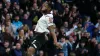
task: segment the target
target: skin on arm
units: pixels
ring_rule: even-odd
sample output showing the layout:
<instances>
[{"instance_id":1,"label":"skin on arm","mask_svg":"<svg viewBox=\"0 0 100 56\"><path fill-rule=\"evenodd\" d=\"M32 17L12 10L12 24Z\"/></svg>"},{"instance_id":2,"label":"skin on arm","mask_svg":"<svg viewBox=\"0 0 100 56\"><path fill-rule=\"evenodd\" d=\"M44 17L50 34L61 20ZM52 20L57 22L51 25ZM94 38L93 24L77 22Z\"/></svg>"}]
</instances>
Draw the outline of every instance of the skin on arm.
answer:
<instances>
[{"instance_id":1,"label":"skin on arm","mask_svg":"<svg viewBox=\"0 0 100 56\"><path fill-rule=\"evenodd\" d=\"M57 43L57 38L55 33L55 29L54 25L50 26L48 28L50 32L51 36L52 35L54 42L54 44Z\"/></svg>"},{"instance_id":2,"label":"skin on arm","mask_svg":"<svg viewBox=\"0 0 100 56\"><path fill-rule=\"evenodd\" d=\"M51 36L52 34L52 37L54 41L54 45L58 47L56 48L61 48L61 45L57 42L57 38L55 32L55 27L56 26L52 25L47 28L49 29Z\"/></svg>"}]
</instances>

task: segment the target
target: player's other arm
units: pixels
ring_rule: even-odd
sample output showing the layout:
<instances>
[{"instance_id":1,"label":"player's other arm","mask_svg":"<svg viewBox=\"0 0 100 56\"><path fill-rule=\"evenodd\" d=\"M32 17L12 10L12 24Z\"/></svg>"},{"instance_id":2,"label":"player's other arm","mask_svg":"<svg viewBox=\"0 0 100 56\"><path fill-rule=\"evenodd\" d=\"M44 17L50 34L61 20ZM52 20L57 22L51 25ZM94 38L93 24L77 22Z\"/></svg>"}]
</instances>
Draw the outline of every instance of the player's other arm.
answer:
<instances>
[{"instance_id":1,"label":"player's other arm","mask_svg":"<svg viewBox=\"0 0 100 56\"><path fill-rule=\"evenodd\" d=\"M47 21L46 21L48 25L48 30L49 30L52 37L54 41L54 45L55 45L59 48L60 45L58 44L56 35L55 31L56 27L55 29L55 24L53 23L53 19L49 17L48 19L47 17Z\"/></svg>"},{"instance_id":2,"label":"player's other arm","mask_svg":"<svg viewBox=\"0 0 100 56\"><path fill-rule=\"evenodd\" d=\"M54 39L54 44L58 43L57 42L57 38L55 33L55 29L54 25L52 25L47 28L49 29L51 36L52 34L53 41Z\"/></svg>"},{"instance_id":3,"label":"player's other arm","mask_svg":"<svg viewBox=\"0 0 100 56\"><path fill-rule=\"evenodd\" d=\"M52 34L52 37L54 41L54 45L58 47L56 48L62 48L62 46L57 42L57 38L55 32L55 27L56 26L52 25L47 28L49 29L51 36Z\"/></svg>"},{"instance_id":4,"label":"player's other arm","mask_svg":"<svg viewBox=\"0 0 100 56\"><path fill-rule=\"evenodd\" d=\"M52 17L50 18L51 17L47 17L46 21L48 25L48 30L49 30L51 35L52 35L54 42L55 43L57 43L57 38L55 32L55 25L54 25Z\"/></svg>"}]
</instances>

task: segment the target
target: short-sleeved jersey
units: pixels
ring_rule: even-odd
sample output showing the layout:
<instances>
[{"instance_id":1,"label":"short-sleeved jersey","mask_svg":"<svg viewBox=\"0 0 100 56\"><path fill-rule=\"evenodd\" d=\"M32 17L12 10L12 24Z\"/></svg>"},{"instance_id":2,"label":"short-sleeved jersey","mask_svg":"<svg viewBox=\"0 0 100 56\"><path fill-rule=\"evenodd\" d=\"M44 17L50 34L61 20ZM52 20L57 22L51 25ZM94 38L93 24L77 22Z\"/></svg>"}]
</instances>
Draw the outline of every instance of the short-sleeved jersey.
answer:
<instances>
[{"instance_id":1,"label":"short-sleeved jersey","mask_svg":"<svg viewBox=\"0 0 100 56\"><path fill-rule=\"evenodd\" d=\"M43 33L44 32L49 33L48 27L54 25L53 20L53 15L51 14L46 14L48 15L43 15L38 21L36 27L34 31L37 32Z\"/></svg>"}]
</instances>

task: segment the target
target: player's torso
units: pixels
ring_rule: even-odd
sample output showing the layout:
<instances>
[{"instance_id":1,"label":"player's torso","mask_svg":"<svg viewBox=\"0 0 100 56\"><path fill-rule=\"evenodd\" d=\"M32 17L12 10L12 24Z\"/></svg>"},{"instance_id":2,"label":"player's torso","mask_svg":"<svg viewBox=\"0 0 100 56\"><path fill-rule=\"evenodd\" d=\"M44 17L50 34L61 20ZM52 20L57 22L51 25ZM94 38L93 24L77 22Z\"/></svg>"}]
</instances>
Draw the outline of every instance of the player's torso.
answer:
<instances>
[{"instance_id":1,"label":"player's torso","mask_svg":"<svg viewBox=\"0 0 100 56\"><path fill-rule=\"evenodd\" d=\"M45 15L44 15L38 20L35 30L37 32L42 32L40 33L44 32L48 32L50 31L46 28L48 27L47 20L48 17Z\"/></svg>"}]
</instances>

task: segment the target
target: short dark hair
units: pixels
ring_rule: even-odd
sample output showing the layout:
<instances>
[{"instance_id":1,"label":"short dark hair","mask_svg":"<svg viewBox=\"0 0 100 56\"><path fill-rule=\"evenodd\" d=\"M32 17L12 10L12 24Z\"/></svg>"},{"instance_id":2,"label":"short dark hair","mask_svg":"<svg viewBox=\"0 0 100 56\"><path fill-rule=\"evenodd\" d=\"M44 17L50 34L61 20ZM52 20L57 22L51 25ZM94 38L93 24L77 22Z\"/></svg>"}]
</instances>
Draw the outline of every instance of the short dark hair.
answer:
<instances>
[{"instance_id":1,"label":"short dark hair","mask_svg":"<svg viewBox=\"0 0 100 56\"><path fill-rule=\"evenodd\" d=\"M7 40L6 39L3 43L7 42L8 43L10 42Z\"/></svg>"},{"instance_id":2,"label":"short dark hair","mask_svg":"<svg viewBox=\"0 0 100 56\"><path fill-rule=\"evenodd\" d=\"M15 14L14 18L15 17L19 17L19 14Z\"/></svg>"}]
</instances>

